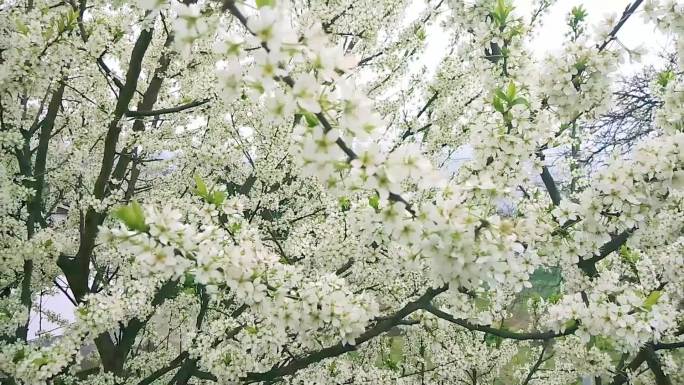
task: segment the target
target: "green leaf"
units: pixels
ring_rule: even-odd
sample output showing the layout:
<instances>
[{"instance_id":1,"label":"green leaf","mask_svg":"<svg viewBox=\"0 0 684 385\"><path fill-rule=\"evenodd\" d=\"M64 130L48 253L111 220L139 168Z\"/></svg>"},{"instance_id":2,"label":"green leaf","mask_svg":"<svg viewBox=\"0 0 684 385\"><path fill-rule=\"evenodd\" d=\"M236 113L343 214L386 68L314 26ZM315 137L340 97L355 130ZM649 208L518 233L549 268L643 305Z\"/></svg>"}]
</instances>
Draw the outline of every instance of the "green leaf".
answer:
<instances>
[{"instance_id":1,"label":"green leaf","mask_svg":"<svg viewBox=\"0 0 684 385\"><path fill-rule=\"evenodd\" d=\"M319 123L319 122L316 116L313 114L309 112L303 112L304 117L307 123L308 127L312 127L310 128L316 127Z\"/></svg>"},{"instance_id":2,"label":"green leaf","mask_svg":"<svg viewBox=\"0 0 684 385\"><path fill-rule=\"evenodd\" d=\"M20 349L16 351L12 359L13 363L17 363L22 360L26 357L26 353L24 349L25 348L20 348Z\"/></svg>"},{"instance_id":3,"label":"green leaf","mask_svg":"<svg viewBox=\"0 0 684 385\"><path fill-rule=\"evenodd\" d=\"M497 89L495 92L496 97L497 97L502 101L508 101L508 97L501 89Z\"/></svg>"},{"instance_id":4,"label":"green leaf","mask_svg":"<svg viewBox=\"0 0 684 385\"><path fill-rule=\"evenodd\" d=\"M501 99L497 96L495 94L494 100L493 98L492 104L495 110L503 114L505 111L505 109Z\"/></svg>"},{"instance_id":5,"label":"green leaf","mask_svg":"<svg viewBox=\"0 0 684 385\"><path fill-rule=\"evenodd\" d=\"M24 35L28 35L30 31L28 26L19 19L16 19L15 22L16 27L18 32L19 32Z\"/></svg>"},{"instance_id":6,"label":"green leaf","mask_svg":"<svg viewBox=\"0 0 684 385\"><path fill-rule=\"evenodd\" d=\"M619 253L620 257L626 262L631 265L635 264L639 261L640 257L639 253L637 252L632 251L628 246L624 245L620 248Z\"/></svg>"},{"instance_id":7,"label":"green leaf","mask_svg":"<svg viewBox=\"0 0 684 385\"><path fill-rule=\"evenodd\" d=\"M421 27L417 28L415 33L417 38L421 41L425 40L426 36L426 34L425 30Z\"/></svg>"},{"instance_id":8,"label":"green leaf","mask_svg":"<svg viewBox=\"0 0 684 385\"><path fill-rule=\"evenodd\" d=\"M119 207L119 208L113 211L113 216L118 219L122 222L131 230L143 232L147 231L149 228L145 223L144 213L141 206L136 202L138 201L133 201L132 203L126 206Z\"/></svg>"},{"instance_id":9,"label":"green leaf","mask_svg":"<svg viewBox=\"0 0 684 385\"><path fill-rule=\"evenodd\" d=\"M674 80L675 76L674 72L670 70L666 70L659 73L658 73L656 81L658 85L659 85L663 88L665 88L670 82L670 81Z\"/></svg>"},{"instance_id":10,"label":"green leaf","mask_svg":"<svg viewBox=\"0 0 684 385\"><path fill-rule=\"evenodd\" d=\"M599 350L604 351L613 351L614 347L612 342L609 338L601 336L594 336L592 337L593 343L593 345L597 347Z\"/></svg>"},{"instance_id":11,"label":"green leaf","mask_svg":"<svg viewBox=\"0 0 684 385\"><path fill-rule=\"evenodd\" d=\"M375 208L373 209L379 210L379 203L380 199L378 195L374 195L369 197L369 203L370 207Z\"/></svg>"},{"instance_id":12,"label":"green leaf","mask_svg":"<svg viewBox=\"0 0 684 385\"><path fill-rule=\"evenodd\" d=\"M195 174L194 178L196 185L195 192L201 197L207 200L208 200L209 196L208 190L206 185L205 183L199 175Z\"/></svg>"},{"instance_id":13,"label":"green leaf","mask_svg":"<svg viewBox=\"0 0 684 385\"><path fill-rule=\"evenodd\" d=\"M256 4L258 8L267 7L271 7L272 9L275 5L275 0L256 0Z\"/></svg>"},{"instance_id":14,"label":"green leaf","mask_svg":"<svg viewBox=\"0 0 684 385\"><path fill-rule=\"evenodd\" d=\"M492 334L487 333L489 334L486 334L484 339L487 344L495 346L498 348L501 344L503 342L503 338Z\"/></svg>"},{"instance_id":15,"label":"green leaf","mask_svg":"<svg viewBox=\"0 0 684 385\"><path fill-rule=\"evenodd\" d=\"M549 296L548 301L553 304L555 304L559 302L562 298L562 295L559 293L554 293Z\"/></svg>"},{"instance_id":16,"label":"green leaf","mask_svg":"<svg viewBox=\"0 0 684 385\"><path fill-rule=\"evenodd\" d=\"M226 193L222 191L213 191L211 199L211 203L212 203L218 206L222 205L225 200L226 196Z\"/></svg>"},{"instance_id":17,"label":"green leaf","mask_svg":"<svg viewBox=\"0 0 684 385\"><path fill-rule=\"evenodd\" d=\"M580 5L572 8L571 13L573 17L577 20L581 21L585 19L588 15L587 11L586 11L582 5Z\"/></svg>"},{"instance_id":18,"label":"green leaf","mask_svg":"<svg viewBox=\"0 0 684 385\"><path fill-rule=\"evenodd\" d=\"M183 286L184 288L193 287L195 286L195 282L194 277L192 274L188 273L187 272L184 276Z\"/></svg>"},{"instance_id":19,"label":"green leaf","mask_svg":"<svg viewBox=\"0 0 684 385\"><path fill-rule=\"evenodd\" d=\"M514 83L514 82L511 81L508 86L506 91L507 101L511 102L515 99L516 93L516 87Z\"/></svg>"},{"instance_id":20,"label":"green leaf","mask_svg":"<svg viewBox=\"0 0 684 385\"><path fill-rule=\"evenodd\" d=\"M512 106L520 104L524 105L529 106L529 105L528 101L525 98L519 97L515 99L510 103L510 106Z\"/></svg>"},{"instance_id":21,"label":"green leaf","mask_svg":"<svg viewBox=\"0 0 684 385\"><path fill-rule=\"evenodd\" d=\"M348 197L341 197L338 199L340 207L342 211L349 211L351 207L351 203Z\"/></svg>"},{"instance_id":22,"label":"green leaf","mask_svg":"<svg viewBox=\"0 0 684 385\"><path fill-rule=\"evenodd\" d=\"M395 363L399 363L403 360L404 352L403 354L404 344L404 339L400 336L395 336L397 337L392 337L390 345L389 359Z\"/></svg>"},{"instance_id":23,"label":"green leaf","mask_svg":"<svg viewBox=\"0 0 684 385\"><path fill-rule=\"evenodd\" d=\"M241 228L241 224L238 222L234 222L236 223L232 223L229 228L232 233L235 234L239 232Z\"/></svg>"},{"instance_id":24,"label":"green leaf","mask_svg":"<svg viewBox=\"0 0 684 385\"><path fill-rule=\"evenodd\" d=\"M645 300L643 306L643 308L649 311L652 309L653 305L655 305L658 301L662 294L662 292L658 290L654 290Z\"/></svg>"},{"instance_id":25,"label":"green leaf","mask_svg":"<svg viewBox=\"0 0 684 385\"><path fill-rule=\"evenodd\" d=\"M497 0L497 3L491 15L495 22L499 27L503 27L506 24L508 17L513 9L513 7L508 5L507 4L506 0Z\"/></svg>"},{"instance_id":26,"label":"green leaf","mask_svg":"<svg viewBox=\"0 0 684 385\"><path fill-rule=\"evenodd\" d=\"M50 361L48 358L43 356L35 359L32 362L32 364L37 366L40 367L41 367L49 363Z\"/></svg>"},{"instance_id":27,"label":"green leaf","mask_svg":"<svg viewBox=\"0 0 684 385\"><path fill-rule=\"evenodd\" d=\"M338 371L336 362L334 361L332 361L329 366L328 368L330 376L336 377Z\"/></svg>"}]
</instances>

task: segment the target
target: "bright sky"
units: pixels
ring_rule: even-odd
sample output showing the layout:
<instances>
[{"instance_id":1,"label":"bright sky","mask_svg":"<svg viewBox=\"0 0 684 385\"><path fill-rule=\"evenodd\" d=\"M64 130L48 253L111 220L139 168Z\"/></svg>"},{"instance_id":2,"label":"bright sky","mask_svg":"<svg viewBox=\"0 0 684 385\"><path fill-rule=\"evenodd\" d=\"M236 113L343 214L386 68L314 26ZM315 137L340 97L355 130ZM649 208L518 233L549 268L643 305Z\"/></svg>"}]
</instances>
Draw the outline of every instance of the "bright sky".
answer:
<instances>
[{"instance_id":1,"label":"bright sky","mask_svg":"<svg viewBox=\"0 0 684 385\"><path fill-rule=\"evenodd\" d=\"M558 45L567 31L565 21L568 14L574 6L583 5L589 14L588 21L590 26L600 24L606 16L612 13L617 15L617 20L631 1L625 0L558 0L544 19L545 23L539 31L534 43L535 51L539 54L556 50ZM644 23L643 14L640 8L625 24L618 33L618 38L629 50L641 45L648 47L649 54L644 57L643 64L653 64L657 59L657 54L663 50L667 42L666 37L655 30L655 25ZM517 0L518 9L521 14L529 15L532 11L533 0ZM632 70L640 65L636 64L628 69Z\"/></svg>"},{"instance_id":2,"label":"bright sky","mask_svg":"<svg viewBox=\"0 0 684 385\"><path fill-rule=\"evenodd\" d=\"M559 0L550 8L547 15L542 19L544 23L537 31L533 45L533 52L539 58L559 50L560 46L568 29L566 25L566 17L574 6L583 5L588 13L588 32L593 32L593 26L601 24L608 14L617 14L616 21L620 17L630 1L626 0ZM629 73L639 69L646 64L655 64L658 60L658 55L667 44L667 37L657 32L652 24L646 24L643 19L641 10L639 9L625 24L618 33L618 40L630 50L642 45L648 48L648 54L643 57L642 63L627 63L620 68L625 73ZM433 70L445 53L448 42L446 37L440 38L438 23L434 23L428 30L429 42L425 54L429 61L428 63L421 62ZM534 0L514 0L515 7L514 14L529 19L533 11ZM412 8L407 13L416 13L425 8L425 3L421 1L415 1Z\"/></svg>"},{"instance_id":3,"label":"bright sky","mask_svg":"<svg viewBox=\"0 0 684 385\"><path fill-rule=\"evenodd\" d=\"M601 23L607 14L616 13L619 17L630 1L626 0L558 0L544 19L545 23L538 32L534 42L534 53L540 57L550 52L557 50L567 31L565 23L566 17L572 7L582 4L589 13L588 21L590 26ZM632 49L643 44L649 48L649 54L645 56L642 64L635 63L625 66L624 71L631 72L646 64L652 64L658 61L657 54L663 50L667 43L667 38L661 34L657 33L652 25L645 24L641 16L639 11L628 20L619 33L617 38L628 48ZM43 308L53 311L68 319L73 320L73 306L61 293L55 296L43 297L42 304ZM435 68L444 53L447 43L446 39L435 38L439 35L435 30L428 30L428 36L432 36L424 55ZM533 0L515 0L517 14L529 17L532 12ZM39 323L37 317L32 317L29 327L29 338L34 338L39 330ZM418 11L424 7L424 2L415 0L415 5L407 10L409 14ZM55 325L43 319L41 330L45 332L54 329ZM54 334L60 334L58 330Z\"/></svg>"}]
</instances>

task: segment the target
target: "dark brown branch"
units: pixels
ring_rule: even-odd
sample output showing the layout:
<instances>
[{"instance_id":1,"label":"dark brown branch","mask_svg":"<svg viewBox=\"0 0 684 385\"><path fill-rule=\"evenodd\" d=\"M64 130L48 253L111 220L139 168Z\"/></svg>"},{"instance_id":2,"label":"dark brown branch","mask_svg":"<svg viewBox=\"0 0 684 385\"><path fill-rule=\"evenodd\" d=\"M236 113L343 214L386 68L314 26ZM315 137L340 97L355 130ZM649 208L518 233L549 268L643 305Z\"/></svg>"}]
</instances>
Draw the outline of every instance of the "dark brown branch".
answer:
<instances>
[{"instance_id":1,"label":"dark brown branch","mask_svg":"<svg viewBox=\"0 0 684 385\"><path fill-rule=\"evenodd\" d=\"M624 369L627 369L631 372L635 372L646 360L650 350L652 350L652 345L647 345L642 348L627 366L627 368L624 367L622 361L620 365L618 365L616 372L610 385L622 385L626 383L628 379Z\"/></svg>"},{"instance_id":2,"label":"dark brown branch","mask_svg":"<svg viewBox=\"0 0 684 385\"><path fill-rule=\"evenodd\" d=\"M101 166L93 190L93 196L100 201L105 197L105 190L113 168L117 145L121 128L120 120L128 110L128 106L136 91L138 80L142 67L142 62L153 35L152 28L141 31L133 47L124 85L120 90L117 102L106 134ZM90 273L90 263L99 227L102 223L106 215L91 208L87 212L81 225L79 249L75 257L70 258L62 254L58 260L58 265L62 270L74 295L74 299L80 303L88 292L88 285ZM109 333L105 332L95 338L95 343L105 371L120 374L123 364L118 358L116 352L116 347Z\"/></svg>"},{"instance_id":3,"label":"dark brown branch","mask_svg":"<svg viewBox=\"0 0 684 385\"><path fill-rule=\"evenodd\" d=\"M281 366L275 366L271 369L265 372L257 373L250 373L242 380L248 383L271 381L293 374L313 364L328 358L335 357L357 349L362 344L384 333L402 322L404 318L416 311L422 309L430 303L434 297L447 290L447 285L436 289L430 288L420 297L414 301L410 302L391 316L381 321L369 328L357 338L354 345L339 343L330 347L324 348L291 361L285 365Z\"/></svg>"},{"instance_id":4,"label":"dark brown branch","mask_svg":"<svg viewBox=\"0 0 684 385\"><path fill-rule=\"evenodd\" d=\"M350 269L353 265L355 261L354 258L350 258L347 262L335 271L335 275L339 276L343 274Z\"/></svg>"},{"instance_id":5,"label":"dark brown branch","mask_svg":"<svg viewBox=\"0 0 684 385\"><path fill-rule=\"evenodd\" d=\"M128 111L125 116L134 117L142 117L155 116L180 112L189 109L203 105L209 102L211 99L202 99L177 106L155 110L141 111Z\"/></svg>"},{"instance_id":6,"label":"dark brown branch","mask_svg":"<svg viewBox=\"0 0 684 385\"><path fill-rule=\"evenodd\" d=\"M491 334L502 338L518 340L546 340L569 335L574 333L578 328L577 324L567 328L564 332L556 332L552 331L528 333L526 332L520 333L507 330L494 328L490 326L480 325L474 324L466 320L457 318L445 312L438 309L432 305L428 305L424 309L437 317L458 325L472 331L478 331Z\"/></svg>"},{"instance_id":7,"label":"dark brown branch","mask_svg":"<svg viewBox=\"0 0 684 385\"><path fill-rule=\"evenodd\" d=\"M660 360L653 348L649 346L646 351L646 362L649 368L655 377L656 385L673 385L668 375L664 373Z\"/></svg>"},{"instance_id":8,"label":"dark brown branch","mask_svg":"<svg viewBox=\"0 0 684 385\"><path fill-rule=\"evenodd\" d=\"M657 350L670 350L684 348L684 341L678 341L680 342L664 343L659 343L654 345L654 349Z\"/></svg>"},{"instance_id":9,"label":"dark brown branch","mask_svg":"<svg viewBox=\"0 0 684 385\"><path fill-rule=\"evenodd\" d=\"M189 356L188 352L183 352L172 360L168 365L157 370L152 373L136 384L138 385L148 385L152 383L167 373L174 369L178 368Z\"/></svg>"},{"instance_id":10,"label":"dark brown branch","mask_svg":"<svg viewBox=\"0 0 684 385\"><path fill-rule=\"evenodd\" d=\"M547 166L543 166L541 176L541 178L552 201L554 206L558 206L561 200L561 196L556 184Z\"/></svg>"},{"instance_id":11,"label":"dark brown branch","mask_svg":"<svg viewBox=\"0 0 684 385\"><path fill-rule=\"evenodd\" d=\"M532 379L534 375L539 369L541 365L545 362L544 357L546 350L548 347L548 340L545 340L542 344L542 348L539 357L533 365L528 374L521 384L522 385L528 385Z\"/></svg>"},{"instance_id":12,"label":"dark brown branch","mask_svg":"<svg viewBox=\"0 0 684 385\"><path fill-rule=\"evenodd\" d=\"M633 15L636 10L641 4L644 0L637 0L633 3L628 5L624 11L620 19L616 25L609 34L607 39L600 45L598 47L599 52L603 51L608 45L611 42L615 39L617 34L622 27L629 18Z\"/></svg>"},{"instance_id":13,"label":"dark brown branch","mask_svg":"<svg viewBox=\"0 0 684 385\"><path fill-rule=\"evenodd\" d=\"M28 238L32 238L37 222L41 227L45 224L42 216L43 208L43 195L45 182L49 144L57 115L62 100L65 87L64 82L60 82L59 87L54 91L50 100L45 118L40 123L40 131L35 163L32 175L34 179L32 186L34 193L29 199L27 206L28 210L28 216L26 224ZM31 284L34 265L31 259L24 260L22 275L20 298L21 304L30 311L32 304L32 297ZM28 317L26 322L18 327L15 333L16 338L25 341L27 338L29 319ZM30 151L25 151L26 161L30 162Z\"/></svg>"},{"instance_id":14,"label":"dark brown branch","mask_svg":"<svg viewBox=\"0 0 684 385\"><path fill-rule=\"evenodd\" d=\"M599 254L585 260L580 260L578 266L587 274L592 277L597 275L596 264L612 253L620 249L626 242L631 235L636 229L632 228L633 229L626 230L617 235L612 237L610 241L603 245L599 250Z\"/></svg>"}]
</instances>

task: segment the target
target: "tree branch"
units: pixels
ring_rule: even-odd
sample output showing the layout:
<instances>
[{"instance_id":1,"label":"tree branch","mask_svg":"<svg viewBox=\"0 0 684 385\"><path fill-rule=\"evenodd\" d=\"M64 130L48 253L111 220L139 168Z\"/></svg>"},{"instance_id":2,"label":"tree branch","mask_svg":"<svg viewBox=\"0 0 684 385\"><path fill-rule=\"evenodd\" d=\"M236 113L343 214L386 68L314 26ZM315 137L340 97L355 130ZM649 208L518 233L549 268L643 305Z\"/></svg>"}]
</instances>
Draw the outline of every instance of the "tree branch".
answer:
<instances>
[{"instance_id":1,"label":"tree branch","mask_svg":"<svg viewBox=\"0 0 684 385\"><path fill-rule=\"evenodd\" d=\"M652 346L648 346L646 352L646 362L649 368L655 377L656 385L673 385L668 375L664 373L659 358L655 352Z\"/></svg>"},{"instance_id":2,"label":"tree branch","mask_svg":"<svg viewBox=\"0 0 684 385\"><path fill-rule=\"evenodd\" d=\"M641 4L644 0L636 0L635 2L627 6L622 15L619 21L609 34L607 39L600 45L598 47L599 52L603 51L608 45L608 44L614 40L617 34L622 27L629 18L633 15L636 10Z\"/></svg>"},{"instance_id":3,"label":"tree branch","mask_svg":"<svg viewBox=\"0 0 684 385\"><path fill-rule=\"evenodd\" d=\"M577 265L588 275L594 278L598 273L596 269L596 264L612 253L620 249L626 242L631 235L636 229L632 228L624 231L614 237L599 249L599 254L585 260L580 260Z\"/></svg>"},{"instance_id":4,"label":"tree branch","mask_svg":"<svg viewBox=\"0 0 684 385\"><path fill-rule=\"evenodd\" d=\"M521 384L522 385L528 385L531 380L532 380L533 376L538 370L543 363L545 362L544 357L546 350L548 346L548 340L544 340L540 354L537 360L533 365L528 374L524 380Z\"/></svg>"},{"instance_id":5,"label":"tree branch","mask_svg":"<svg viewBox=\"0 0 684 385\"><path fill-rule=\"evenodd\" d=\"M436 289L430 288L420 297L414 301L410 302L391 316L379 322L375 325L369 328L356 339L354 345L339 343L333 346L321 349L300 358L291 361L287 364L282 366L275 366L271 369L265 372L257 373L250 373L242 380L247 383L261 382L266 381L272 381L294 373L324 359L338 356L350 351L356 350L358 346L376 337L389 330L393 327L401 323L404 318L416 311L424 308L439 294L447 290L447 285Z\"/></svg>"},{"instance_id":6,"label":"tree branch","mask_svg":"<svg viewBox=\"0 0 684 385\"><path fill-rule=\"evenodd\" d=\"M568 328L564 331L559 333L553 331L529 333L520 333L507 330L494 328L490 326L480 325L475 324L463 319L456 318L452 315L438 309L432 305L428 305L424 309L437 317L473 331L478 331L491 334L502 338L518 340L546 340L569 335L574 333L579 328L576 324Z\"/></svg>"},{"instance_id":7,"label":"tree branch","mask_svg":"<svg viewBox=\"0 0 684 385\"><path fill-rule=\"evenodd\" d=\"M203 105L209 102L211 99L201 99L203 100L198 100L181 105L173 107L165 108L156 110L140 111L128 111L125 116L134 117L142 117L155 116L180 112L189 109Z\"/></svg>"},{"instance_id":8,"label":"tree branch","mask_svg":"<svg viewBox=\"0 0 684 385\"><path fill-rule=\"evenodd\" d=\"M561 196L559 191L553 178L547 166L543 166L541 176L541 178L552 201L554 206L558 206L561 200Z\"/></svg>"}]
</instances>

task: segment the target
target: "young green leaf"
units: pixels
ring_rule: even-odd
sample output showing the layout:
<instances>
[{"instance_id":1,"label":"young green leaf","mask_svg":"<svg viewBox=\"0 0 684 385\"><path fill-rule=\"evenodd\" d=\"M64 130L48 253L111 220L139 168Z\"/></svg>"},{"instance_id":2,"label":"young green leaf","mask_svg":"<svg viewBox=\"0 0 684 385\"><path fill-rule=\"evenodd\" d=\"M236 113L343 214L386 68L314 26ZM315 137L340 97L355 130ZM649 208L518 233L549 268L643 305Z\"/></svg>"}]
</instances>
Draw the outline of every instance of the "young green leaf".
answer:
<instances>
[{"instance_id":1,"label":"young green leaf","mask_svg":"<svg viewBox=\"0 0 684 385\"><path fill-rule=\"evenodd\" d=\"M508 86L507 88L506 95L506 100L510 102L509 103L513 101L515 99L516 95L516 87L514 83L514 82L511 81Z\"/></svg>"},{"instance_id":2,"label":"young green leaf","mask_svg":"<svg viewBox=\"0 0 684 385\"><path fill-rule=\"evenodd\" d=\"M370 207L375 208L373 209L379 210L379 201L380 199L378 195L374 195L370 197L369 198L369 203Z\"/></svg>"},{"instance_id":3,"label":"young green leaf","mask_svg":"<svg viewBox=\"0 0 684 385\"><path fill-rule=\"evenodd\" d=\"M316 127L319 123L319 122L316 116L313 114L309 112L304 112L303 114L308 126L311 127Z\"/></svg>"},{"instance_id":4,"label":"young green leaf","mask_svg":"<svg viewBox=\"0 0 684 385\"><path fill-rule=\"evenodd\" d=\"M258 8L267 7L272 7L272 9L275 5L275 0L256 0L256 4Z\"/></svg>"},{"instance_id":5,"label":"young green leaf","mask_svg":"<svg viewBox=\"0 0 684 385\"><path fill-rule=\"evenodd\" d=\"M226 196L225 192L221 191L215 190L212 194L210 202L217 206L218 206L222 205L225 200Z\"/></svg>"},{"instance_id":6,"label":"young green leaf","mask_svg":"<svg viewBox=\"0 0 684 385\"><path fill-rule=\"evenodd\" d=\"M207 187L205 183L199 175L195 174L194 179L196 184L195 193L201 197L205 199L208 199L209 195Z\"/></svg>"},{"instance_id":7,"label":"young green leaf","mask_svg":"<svg viewBox=\"0 0 684 385\"><path fill-rule=\"evenodd\" d=\"M492 103L495 110L502 114L506 111L505 110L502 100L499 97L495 95L495 96Z\"/></svg>"},{"instance_id":8,"label":"young green leaf","mask_svg":"<svg viewBox=\"0 0 684 385\"><path fill-rule=\"evenodd\" d=\"M653 305L655 305L658 301L662 294L662 292L658 290L654 290L656 291L651 292L647 298L645 300L643 304L643 308L649 311L652 309Z\"/></svg>"},{"instance_id":9,"label":"young green leaf","mask_svg":"<svg viewBox=\"0 0 684 385\"><path fill-rule=\"evenodd\" d=\"M126 206L119 207L119 208L113 211L113 216L118 219L122 222L131 230L143 232L147 231L148 227L145 222L144 214L141 206L134 200L132 203Z\"/></svg>"}]
</instances>

